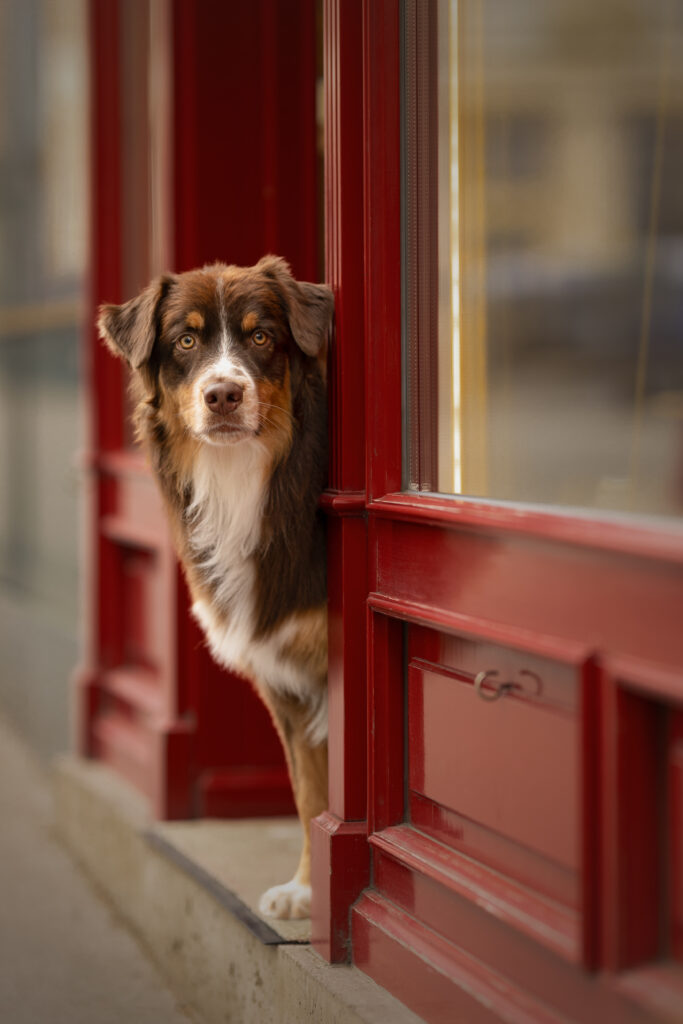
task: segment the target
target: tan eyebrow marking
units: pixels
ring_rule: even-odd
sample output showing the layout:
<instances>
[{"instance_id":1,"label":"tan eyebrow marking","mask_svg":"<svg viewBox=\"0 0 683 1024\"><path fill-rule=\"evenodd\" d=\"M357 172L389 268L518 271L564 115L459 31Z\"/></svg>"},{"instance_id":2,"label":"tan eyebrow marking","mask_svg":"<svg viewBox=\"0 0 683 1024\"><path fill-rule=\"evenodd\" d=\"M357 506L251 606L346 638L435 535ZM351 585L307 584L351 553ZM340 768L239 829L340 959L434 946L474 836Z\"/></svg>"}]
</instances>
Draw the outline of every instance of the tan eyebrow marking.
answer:
<instances>
[{"instance_id":1,"label":"tan eyebrow marking","mask_svg":"<svg viewBox=\"0 0 683 1024\"><path fill-rule=\"evenodd\" d=\"M244 332L249 332L254 330L258 323L258 314L255 312L249 312L244 317L242 323L242 328Z\"/></svg>"},{"instance_id":2,"label":"tan eyebrow marking","mask_svg":"<svg viewBox=\"0 0 683 1024\"><path fill-rule=\"evenodd\" d=\"M204 328L205 323L203 315L198 311L192 311L187 314L186 320L187 326L194 329L200 330Z\"/></svg>"}]
</instances>

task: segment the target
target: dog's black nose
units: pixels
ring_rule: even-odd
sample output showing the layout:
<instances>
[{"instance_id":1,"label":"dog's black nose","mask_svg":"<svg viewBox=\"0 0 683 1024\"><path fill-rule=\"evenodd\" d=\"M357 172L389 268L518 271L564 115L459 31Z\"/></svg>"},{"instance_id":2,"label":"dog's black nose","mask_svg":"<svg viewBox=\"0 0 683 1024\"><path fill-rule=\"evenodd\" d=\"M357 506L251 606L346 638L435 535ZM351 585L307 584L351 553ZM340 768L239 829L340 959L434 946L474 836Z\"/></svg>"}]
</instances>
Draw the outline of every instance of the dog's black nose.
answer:
<instances>
[{"instance_id":1,"label":"dog's black nose","mask_svg":"<svg viewBox=\"0 0 683 1024\"><path fill-rule=\"evenodd\" d=\"M205 404L211 412L220 415L226 415L237 409L243 398L243 389L239 384L232 382L217 382L205 388L203 393Z\"/></svg>"}]
</instances>

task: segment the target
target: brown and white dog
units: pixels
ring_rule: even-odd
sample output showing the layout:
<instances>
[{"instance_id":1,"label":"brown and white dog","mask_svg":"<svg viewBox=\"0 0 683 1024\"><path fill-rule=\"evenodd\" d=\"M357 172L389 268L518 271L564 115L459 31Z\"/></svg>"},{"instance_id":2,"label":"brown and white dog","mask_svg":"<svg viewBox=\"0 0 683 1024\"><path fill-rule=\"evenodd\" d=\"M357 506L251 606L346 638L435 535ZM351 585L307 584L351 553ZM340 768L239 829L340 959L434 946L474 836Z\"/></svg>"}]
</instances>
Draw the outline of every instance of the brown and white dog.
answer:
<instances>
[{"instance_id":1,"label":"brown and white dog","mask_svg":"<svg viewBox=\"0 0 683 1024\"><path fill-rule=\"evenodd\" d=\"M163 275L127 304L100 308L99 332L110 348L133 367L138 437L147 449L162 491L193 600L193 610L217 662L248 677L269 709L283 744L304 836L300 865L292 881L269 889L261 898L260 911L281 918L309 916L310 906L309 822L327 806L327 633L324 524L317 502L326 480L326 340L333 313L333 295L327 286L294 281L284 260L268 255L251 269L219 264L177 275Z\"/></svg>"}]
</instances>

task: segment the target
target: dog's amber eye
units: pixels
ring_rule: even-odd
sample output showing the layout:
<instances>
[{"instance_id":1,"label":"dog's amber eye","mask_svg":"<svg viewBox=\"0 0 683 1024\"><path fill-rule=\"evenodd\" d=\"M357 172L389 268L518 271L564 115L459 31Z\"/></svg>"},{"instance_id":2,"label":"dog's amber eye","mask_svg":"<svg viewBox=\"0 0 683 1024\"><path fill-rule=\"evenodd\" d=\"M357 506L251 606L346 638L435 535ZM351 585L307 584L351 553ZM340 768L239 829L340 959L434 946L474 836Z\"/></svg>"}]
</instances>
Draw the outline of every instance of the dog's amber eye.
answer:
<instances>
[{"instance_id":1,"label":"dog's amber eye","mask_svg":"<svg viewBox=\"0 0 683 1024\"><path fill-rule=\"evenodd\" d=\"M190 335L183 335L179 340L179 345L183 350L188 350L194 347L196 343L196 341L194 337Z\"/></svg>"},{"instance_id":2,"label":"dog's amber eye","mask_svg":"<svg viewBox=\"0 0 683 1024\"><path fill-rule=\"evenodd\" d=\"M269 337L263 330L258 330L252 334L252 340L256 346L264 346L269 341Z\"/></svg>"}]
</instances>

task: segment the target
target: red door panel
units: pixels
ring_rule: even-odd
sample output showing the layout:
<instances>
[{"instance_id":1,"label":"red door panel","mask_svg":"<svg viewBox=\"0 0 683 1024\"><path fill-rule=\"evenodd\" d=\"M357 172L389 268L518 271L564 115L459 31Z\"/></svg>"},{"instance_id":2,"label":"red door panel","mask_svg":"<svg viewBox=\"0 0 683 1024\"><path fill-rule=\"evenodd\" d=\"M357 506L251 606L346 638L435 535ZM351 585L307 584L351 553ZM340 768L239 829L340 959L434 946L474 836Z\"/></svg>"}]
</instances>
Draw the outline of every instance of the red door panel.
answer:
<instances>
[{"instance_id":1,"label":"red door panel","mask_svg":"<svg viewBox=\"0 0 683 1024\"><path fill-rule=\"evenodd\" d=\"M545 704L540 696L524 697L509 693L495 702L477 695L472 678L431 670L412 660L409 669L409 773L411 821L437 838L533 885L547 860L548 884L552 893L575 899L573 877L580 867L579 816L580 746L576 709L565 711ZM567 690L573 704L577 684ZM553 875L557 889L549 883ZM514 844L523 847L512 853Z\"/></svg>"},{"instance_id":2,"label":"red door panel","mask_svg":"<svg viewBox=\"0 0 683 1024\"><path fill-rule=\"evenodd\" d=\"M671 714L670 723L668 756L669 778L669 800L668 809L670 836L669 855L670 859L671 899L671 953L678 961L683 963L683 712L677 711Z\"/></svg>"},{"instance_id":3,"label":"red door panel","mask_svg":"<svg viewBox=\"0 0 683 1024\"><path fill-rule=\"evenodd\" d=\"M541 694L525 696L511 691L497 701L477 694L471 678L443 674L412 660L409 671L410 791L553 860L569 870L576 870L580 859L577 841L578 808L579 748L575 706L576 683L567 685L568 711L545 703ZM505 674L502 678L521 678Z\"/></svg>"}]
</instances>

